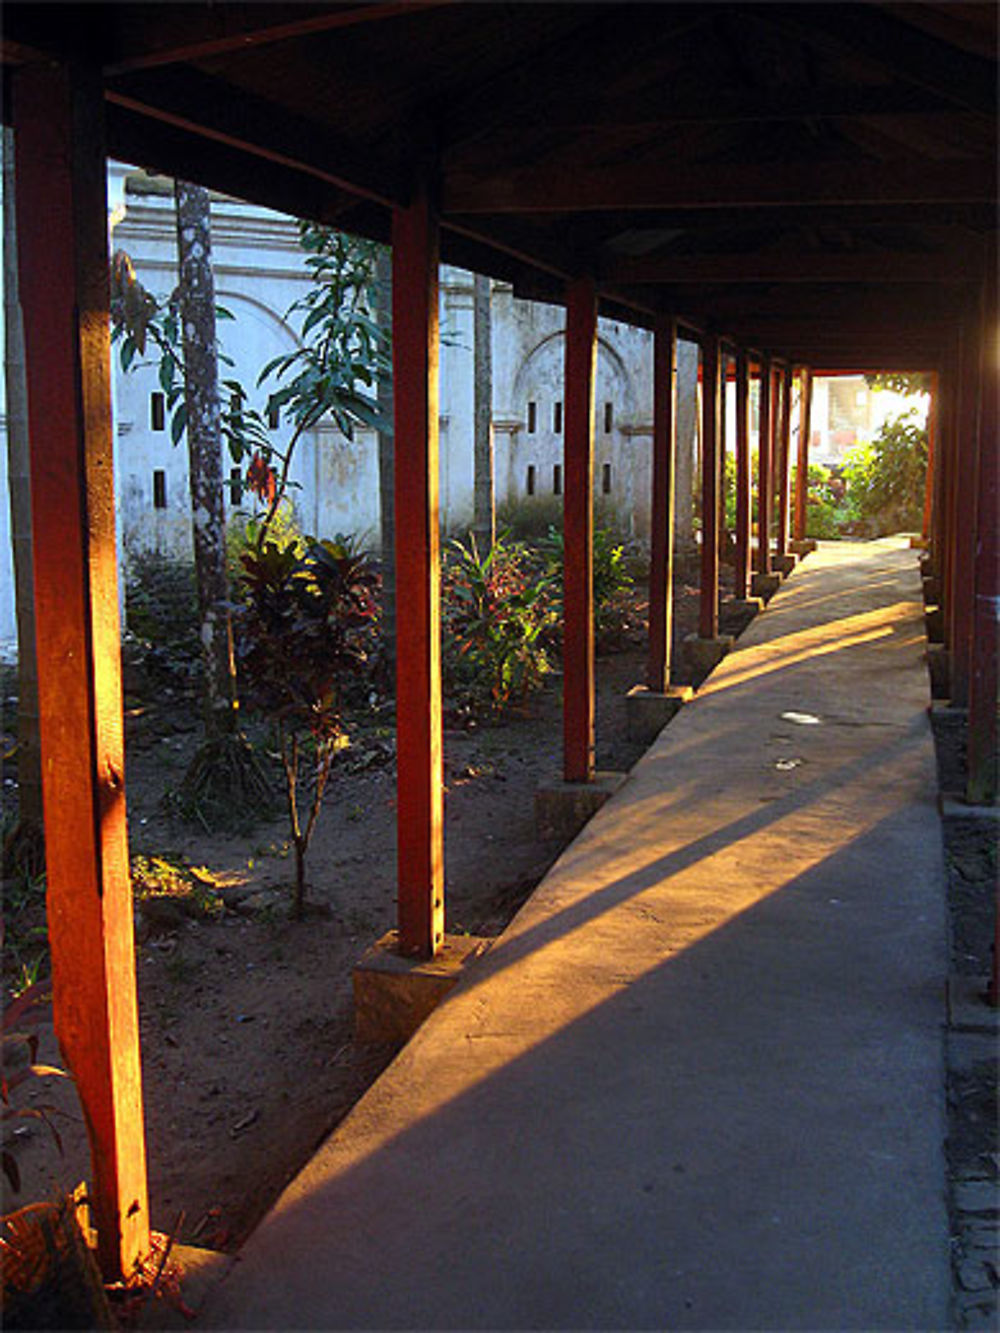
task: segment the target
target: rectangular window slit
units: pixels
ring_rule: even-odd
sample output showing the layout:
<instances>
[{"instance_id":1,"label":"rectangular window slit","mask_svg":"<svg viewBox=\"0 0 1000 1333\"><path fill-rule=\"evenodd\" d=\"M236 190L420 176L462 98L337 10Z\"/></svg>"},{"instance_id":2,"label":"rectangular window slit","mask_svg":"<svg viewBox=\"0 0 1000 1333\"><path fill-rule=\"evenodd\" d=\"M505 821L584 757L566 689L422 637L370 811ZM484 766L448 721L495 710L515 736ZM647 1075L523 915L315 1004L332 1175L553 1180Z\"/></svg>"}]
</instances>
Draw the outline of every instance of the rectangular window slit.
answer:
<instances>
[{"instance_id":1,"label":"rectangular window slit","mask_svg":"<svg viewBox=\"0 0 1000 1333\"><path fill-rule=\"evenodd\" d=\"M607 401L604 405L604 433L611 433L613 426L613 404Z\"/></svg>"},{"instance_id":2,"label":"rectangular window slit","mask_svg":"<svg viewBox=\"0 0 1000 1333\"><path fill-rule=\"evenodd\" d=\"M166 489L166 476L165 471L157 469L153 473L153 506L157 509L165 509L167 506Z\"/></svg>"},{"instance_id":3,"label":"rectangular window slit","mask_svg":"<svg viewBox=\"0 0 1000 1333\"><path fill-rule=\"evenodd\" d=\"M164 431L166 424L166 411L165 396L163 392L156 391L150 394L150 415L151 429L155 431Z\"/></svg>"},{"instance_id":4,"label":"rectangular window slit","mask_svg":"<svg viewBox=\"0 0 1000 1333\"><path fill-rule=\"evenodd\" d=\"M241 502L243 492L242 475L240 467L233 467L230 472L229 484L230 494L230 503L235 506Z\"/></svg>"},{"instance_id":5,"label":"rectangular window slit","mask_svg":"<svg viewBox=\"0 0 1000 1333\"><path fill-rule=\"evenodd\" d=\"M602 493L606 495L611 493L611 463L606 463L602 465Z\"/></svg>"},{"instance_id":6,"label":"rectangular window slit","mask_svg":"<svg viewBox=\"0 0 1000 1333\"><path fill-rule=\"evenodd\" d=\"M553 419L553 427L554 433L559 434L562 432L563 424L563 403L559 401L554 402Z\"/></svg>"},{"instance_id":7,"label":"rectangular window slit","mask_svg":"<svg viewBox=\"0 0 1000 1333\"><path fill-rule=\"evenodd\" d=\"M537 426L537 403L534 401L528 401L527 406L527 433L535 433Z\"/></svg>"},{"instance_id":8,"label":"rectangular window slit","mask_svg":"<svg viewBox=\"0 0 1000 1333\"><path fill-rule=\"evenodd\" d=\"M526 495L531 496L535 495L536 483L536 469L534 465L528 465L526 481Z\"/></svg>"},{"instance_id":9,"label":"rectangular window slit","mask_svg":"<svg viewBox=\"0 0 1000 1333\"><path fill-rule=\"evenodd\" d=\"M556 463L553 468L553 494L557 496L562 494L562 466Z\"/></svg>"}]
</instances>

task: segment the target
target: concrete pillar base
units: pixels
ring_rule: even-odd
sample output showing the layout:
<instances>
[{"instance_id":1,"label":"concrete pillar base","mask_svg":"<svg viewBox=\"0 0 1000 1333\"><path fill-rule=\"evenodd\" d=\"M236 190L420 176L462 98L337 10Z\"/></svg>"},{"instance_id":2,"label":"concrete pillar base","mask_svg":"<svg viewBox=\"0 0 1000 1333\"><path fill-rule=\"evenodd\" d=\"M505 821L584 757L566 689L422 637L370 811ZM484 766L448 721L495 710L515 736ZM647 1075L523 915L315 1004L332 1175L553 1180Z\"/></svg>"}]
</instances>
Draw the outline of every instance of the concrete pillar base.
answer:
<instances>
[{"instance_id":1,"label":"concrete pillar base","mask_svg":"<svg viewBox=\"0 0 1000 1333\"><path fill-rule=\"evenodd\" d=\"M797 556L791 553L776 555L772 557L772 566L783 578L787 577L794 569L797 563Z\"/></svg>"},{"instance_id":2,"label":"concrete pillar base","mask_svg":"<svg viewBox=\"0 0 1000 1333\"><path fill-rule=\"evenodd\" d=\"M565 842L571 840L599 809L623 785L627 774L613 771L598 771L591 782L563 782L552 786L539 788L535 795L535 817L537 835L543 839L557 838Z\"/></svg>"},{"instance_id":3,"label":"concrete pillar base","mask_svg":"<svg viewBox=\"0 0 1000 1333\"><path fill-rule=\"evenodd\" d=\"M653 691L643 685L636 685L626 695L626 716L627 734L629 741L650 745L662 729L693 696L693 691L690 686L670 686L664 693Z\"/></svg>"},{"instance_id":4,"label":"concrete pillar base","mask_svg":"<svg viewBox=\"0 0 1000 1333\"><path fill-rule=\"evenodd\" d=\"M721 635L709 639L693 634L685 636L684 645L691 672L696 688L732 649L735 639L730 635Z\"/></svg>"},{"instance_id":5,"label":"concrete pillar base","mask_svg":"<svg viewBox=\"0 0 1000 1333\"><path fill-rule=\"evenodd\" d=\"M734 598L723 602L720 612L720 621L726 633L738 638L764 607L763 599L755 596L741 599Z\"/></svg>"},{"instance_id":6,"label":"concrete pillar base","mask_svg":"<svg viewBox=\"0 0 1000 1333\"><path fill-rule=\"evenodd\" d=\"M947 649L942 645L930 645L927 650L926 658L928 667L932 700L948 700L950 696L950 655Z\"/></svg>"},{"instance_id":7,"label":"concrete pillar base","mask_svg":"<svg viewBox=\"0 0 1000 1333\"><path fill-rule=\"evenodd\" d=\"M771 598L781 585L781 575L777 573L770 573L766 574L754 573L751 580L751 592L753 596L759 598L766 604Z\"/></svg>"},{"instance_id":8,"label":"concrete pillar base","mask_svg":"<svg viewBox=\"0 0 1000 1333\"><path fill-rule=\"evenodd\" d=\"M922 581L923 585L923 593L925 604L928 608L940 605L941 595L940 579L936 576L932 575L925 575Z\"/></svg>"},{"instance_id":9,"label":"concrete pillar base","mask_svg":"<svg viewBox=\"0 0 1000 1333\"><path fill-rule=\"evenodd\" d=\"M793 539L789 544L790 551L796 555L802 557L816 551L817 547L817 543L815 539L809 538Z\"/></svg>"},{"instance_id":10,"label":"concrete pillar base","mask_svg":"<svg viewBox=\"0 0 1000 1333\"><path fill-rule=\"evenodd\" d=\"M929 546L929 540L923 537L915 535L911 535L909 541L909 545L911 549L927 550Z\"/></svg>"},{"instance_id":11,"label":"concrete pillar base","mask_svg":"<svg viewBox=\"0 0 1000 1333\"><path fill-rule=\"evenodd\" d=\"M398 931L392 930L379 939L363 956L352 971L355 1008L355 1032L358 1040L403 1045L437 1006L454 988L467 965L486 951L492 941L479 937L446 934L438 953L431 959L409 958L400 955Z\"/></svg>"},{"instance_id":12,"label":"concrete pillar base","mask_svg":"<svg viewBox=\"0 0 1000 1333\"><path fill-rule=\"evenodd\" d=\"M942 644L944 639L944 620L943 609L938 606L928 607L925 613L925 626L926 636L930 644Z\"/></svg>"}]
</instances>

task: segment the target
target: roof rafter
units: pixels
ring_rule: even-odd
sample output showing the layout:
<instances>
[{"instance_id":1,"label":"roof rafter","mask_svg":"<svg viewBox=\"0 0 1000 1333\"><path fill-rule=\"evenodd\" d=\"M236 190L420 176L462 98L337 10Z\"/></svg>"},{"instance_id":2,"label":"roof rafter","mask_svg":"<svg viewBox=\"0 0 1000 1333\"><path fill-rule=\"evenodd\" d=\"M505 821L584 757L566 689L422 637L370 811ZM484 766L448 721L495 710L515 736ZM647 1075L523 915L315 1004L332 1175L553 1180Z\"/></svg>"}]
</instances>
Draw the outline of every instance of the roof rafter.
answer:
<instances>
[{"instance_id":1,"label":"roof rafter","mask_svg":"<svg viewBox=\"0 0 1000 1333\"><path fill-rule=\"evenodd\" d=\"M218 80L192 69L163 71L137 79L127 77L110 85L106 93L107 101L149 118L176 126L197 136L301 172L343 190L386 204L399 197L403 186L388 166L320 125L285 112L279 116L271 104L242 91L237 98L232 88Z\"/></svg>"},{"instance_id":2,"label":"roof rafter","mask_svg":"<svg viewBox=\"0 0 1000 1333\"><path fill-rule=\"evenodd\" d=\"M202 6L160 7L159 23L162 27L165 9L169 33L174 31L178 9L185 10L185 41L157 40L157 21L151 16L144 21L146 31L136 44L139 48L106 64L104 73L109 76L173 64L192 62L342 28L392 19L454 2L450 0L387 0L383 3L361 3L316 7L318 12L292 19L287 16L295 11L286 6L229 3L206 9Z\"/></svg>"},{"instance_id":3,"label":"roof rafter","mask_svg":"<svg viewBox=\"0 0 1000 1333\"><path fill-rule=\"evenodd\" d=\"M974 160L916 163L829 161L758 165L731 163L691 166L664 163L632 162L587 171L578 168L561 170L549 162L503 175L467 172L446 174L443 189L444 213L525 213L611 211L627 206L631 210L749 208L776 206L791 209L818 203L841 205L944 203L989 203L995 198L996 162Z\"/></svg>"},{"instance_id":4,"label":"roof rafter","mask_svg":"<svg viewBox=\"0 0 1000 1333\"><path fill-rule=\"evenodd\" d=\"M800 250L754 254L710 254L651 256L607 256L599 262L598 277L622 284L801 283L954 283L974 280L968 256L960 253L875 253L811 254Z\"/></svg>"}]
</instances>

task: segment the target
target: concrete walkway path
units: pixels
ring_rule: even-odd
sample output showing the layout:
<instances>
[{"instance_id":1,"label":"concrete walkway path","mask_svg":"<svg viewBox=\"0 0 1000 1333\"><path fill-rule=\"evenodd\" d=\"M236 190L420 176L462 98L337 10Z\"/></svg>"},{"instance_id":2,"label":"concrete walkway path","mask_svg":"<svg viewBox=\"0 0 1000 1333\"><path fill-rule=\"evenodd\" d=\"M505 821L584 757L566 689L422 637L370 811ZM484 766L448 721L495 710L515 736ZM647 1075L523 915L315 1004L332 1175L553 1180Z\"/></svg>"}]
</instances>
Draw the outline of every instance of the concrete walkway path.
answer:
<instances>
[{"instance_id":1,"label":"concrete walkway path","mask_svg":"<svg viewBox=\"0 0 1000 1333\"><path fill-rule=\"evenodd\" d=\"M234 1329L945 1329L948 1321L949 1266L943 1149L944 892L916 555L896 541L826 547L803 563L690 705L662 733L619 792L566 851L508 929L285 1192L210 1299L199 1326Z\"/></svg>"}]
</instances>

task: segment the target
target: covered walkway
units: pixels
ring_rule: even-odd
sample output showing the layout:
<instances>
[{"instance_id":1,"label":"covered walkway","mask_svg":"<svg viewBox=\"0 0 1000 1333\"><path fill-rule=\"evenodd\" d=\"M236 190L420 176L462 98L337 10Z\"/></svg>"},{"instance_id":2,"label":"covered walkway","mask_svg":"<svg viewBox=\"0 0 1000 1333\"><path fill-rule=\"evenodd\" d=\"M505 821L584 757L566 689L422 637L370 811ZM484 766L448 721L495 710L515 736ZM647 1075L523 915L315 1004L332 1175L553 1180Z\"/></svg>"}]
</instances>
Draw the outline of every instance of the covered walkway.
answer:
<instances>
[{"instance_id":1,"label":"covered walkway","mask_svg":"<svg viewBox=\"0 0 1000 1333\"><path fill-rule=\"evenodd\" d=\"M888 541L822 548L799 568L703 688L653 745L620 792L569 847L500 940L430 1020L285 1193L210 1298L199 1323L214 1328L468 1328L933 1329L947 1326L948 1236L944 1197L942 1016L945 973L943 878L916 553Z\"/></svg>"}]
</instances>

